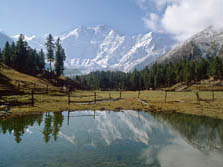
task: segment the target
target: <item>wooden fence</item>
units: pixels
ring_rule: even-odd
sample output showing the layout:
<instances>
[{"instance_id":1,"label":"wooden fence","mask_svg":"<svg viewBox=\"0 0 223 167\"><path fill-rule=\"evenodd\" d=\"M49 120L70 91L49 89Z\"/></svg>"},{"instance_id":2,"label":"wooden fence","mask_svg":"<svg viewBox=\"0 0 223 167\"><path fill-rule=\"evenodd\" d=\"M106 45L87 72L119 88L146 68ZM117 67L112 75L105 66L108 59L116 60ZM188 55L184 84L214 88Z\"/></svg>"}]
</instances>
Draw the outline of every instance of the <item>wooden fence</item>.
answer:
<instances>
[{"instance_id":1,"label":"wooden fence","mask_svg":"<svg viewBox=\"0 0 223 167\"><path fill-rule=\"evenodd\" d=\"M119 97L114 98L111 92L108 92L108 97L100 96L100 92L96 91L90 94L83 94L79 95L74 91L69 91L69 89L65 87L57 88L49 87L49 85L42 83L36 83L20 81L16 80L17 90L23 92L21 95L27 95L31 97L25 102L20 102L16 101L10 102L6 100L0 95L0 105L14 106L27 105L35 106L35 95L44 94L46 94L50 96L67 96L67 104L72 104L70 103L79 104L95 104L99 102L110 101L114 101L124 99L123 96L129 92L123 92L121 89L119 92ZM198 105L202 101L215 101L216 99L214 90L211 91L212 95L212 99L205 99L201 98L200 93L199 91L195 91L194 94ZM164 103L168 103L168 94L171 93L178 93L174 91L162 91L164 92L163 97L164 95ZM140 100L141 96L142 95L140 90L136 93L136 97ZM72 100L75 98L79 98L80 100ZM87 98L89 99L87 100L82 100L80 99ZM117 97L117 92L116 95Z\"/></svg>"}]
</instances>

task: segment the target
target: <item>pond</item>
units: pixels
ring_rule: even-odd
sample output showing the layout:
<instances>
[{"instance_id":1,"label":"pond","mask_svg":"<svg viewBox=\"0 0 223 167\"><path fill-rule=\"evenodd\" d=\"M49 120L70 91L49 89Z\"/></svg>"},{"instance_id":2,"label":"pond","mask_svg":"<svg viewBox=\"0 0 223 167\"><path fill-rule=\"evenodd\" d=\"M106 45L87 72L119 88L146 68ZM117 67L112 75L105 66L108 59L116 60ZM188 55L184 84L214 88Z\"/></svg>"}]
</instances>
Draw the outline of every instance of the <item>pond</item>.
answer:
<instances>
[{"instance_id":1,"label":"pond","mask_svg":"<svg viewBox=\"0 0 223 167\"><path fill-rule=\"evenodd\" d=\"M114 112L110 111L78 111L74 112L47 113L36 115L14 117L6 120L0 120L0 167L58 167L120 167L191 167L222 167L223 161L223 121L205 117L200 117L181 114L168 114L131 111Z\"/></svg>"}]
</instances>

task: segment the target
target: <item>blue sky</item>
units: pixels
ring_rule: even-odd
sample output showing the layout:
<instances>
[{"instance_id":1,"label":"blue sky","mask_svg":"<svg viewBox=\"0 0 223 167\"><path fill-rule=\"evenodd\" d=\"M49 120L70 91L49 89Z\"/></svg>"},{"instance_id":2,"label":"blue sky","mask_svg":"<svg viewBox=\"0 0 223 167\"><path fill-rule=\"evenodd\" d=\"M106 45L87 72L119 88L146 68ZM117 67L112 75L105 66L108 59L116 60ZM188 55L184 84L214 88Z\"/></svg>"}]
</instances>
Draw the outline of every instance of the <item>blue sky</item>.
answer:
<instances>
[{"instance_id":1,"label":"blue sky","mask_svg":"<svg viewBox=\"0 0 223 167\"><path fill-rule=\"evenodd\" d=\"M183 41L192 35L201 31L209 26L215 25L223 27L223 23L222 19L223 13L223 0L1 0L0 7L0 29L11 35L22 33L28 35L35 35L39 36L49 33L56 35L75 28L80 25L91 27L102 24L110 26L124 34L136 34L150 31L173 34L178 40Z\"/></svg>"},{"instance_id":2,"label":"blue sky","mask_svg":"<svg viewBox=\"0 0 223 167\"><path fill-rule=\"evenodd\" d=\"M125 34L133 34L140 33L148 31L143 22L141 18L144 16L144 12L139 6L136 0L1 0L0 11L0 18L1 22L0 29L10 34L23 33L29 35L42 35L46 33L50 33L57 34L74 28L79 25L90 26L95 26L101 24L109 25L110 26Z\"/></svg>"}]
</instances>

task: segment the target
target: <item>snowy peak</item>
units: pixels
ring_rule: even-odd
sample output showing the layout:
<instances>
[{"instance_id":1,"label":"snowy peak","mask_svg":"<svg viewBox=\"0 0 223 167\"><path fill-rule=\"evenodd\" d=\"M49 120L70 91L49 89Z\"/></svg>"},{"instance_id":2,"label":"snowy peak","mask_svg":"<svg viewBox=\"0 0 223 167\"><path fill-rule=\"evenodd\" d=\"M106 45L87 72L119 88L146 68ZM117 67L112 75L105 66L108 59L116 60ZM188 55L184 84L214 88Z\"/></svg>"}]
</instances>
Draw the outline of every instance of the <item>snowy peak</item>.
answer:
<instances>
[{"instance_id":1,"label":"snowy peak","mask_svg":"<svg viewBox=\"0 0 223 167\"><path fill-rule=\"evenodd\" d=\"M95 27L89 28L83 26L79 26L76 28L66 33L63 33L65 34L58 36L62 39L60 40L65 40L65 39L73 37L73 38L77 38L81 36L82 35L89 36L96 35L100 35L109 33L109 32L113 30L109 27L104 25L100 25Z\"/></svg>"},{"instance_id":2,"label":"snowy peak","mask_svg":"<svg viewBox=\"0 0 223 167\"><path fill-rule=\"evenodd\" d=\"M35 35L31 36L28 36L24 35L24 39L27 41L30 41L35 40L36 36ZM16 40L18 40L18 39L20 35L15 35L13 36L10 37Z\"/></svg>"},{"instance_id":3,"label":"snowy peak","mask_svg":"<svg viewBox=\"0 0 223 167\"><path fill-rule=\"evenodd\" d=\"M223 49L223 27L221 27L211 26L207 28L199 33L196 34L172 50L160 59L162 61L168 59L178 59L184 57L184 58L191 57L191 53L194 53L192 58L195 58L199 56L205 58L209 56L218 56L219 54L220 49Z\"/></svg>"},{"instance_id":4,"label":"snowy peak","mask_svg":"<svg viewBox=\"0 0 223 167\"><path fill-rule=\"evenodd\" d=\"M101 70L118 70L128 72L136 68L141 69L150 63L154 62L157 58L161 56L172 48L172 46L176 44L175 40L166 34L159 34L150 32L148 33L136 35L124 35L120 33L112 28L108 26L102 25L94 27L88 27L80 26L58 36L54 38L60 37L62 45L65 50L66 56L66 60L65 64L66 68L71 69L77 69L84 73L88 73L92 71ZM33 36L29 37L25 37L30 46L37 49L45 48L44 44L45 42L45 38L40 38Z\"/></svg>"},{"instance_id":5,"label":"snowy peak","mask_svg":"<svg viewBox=\"0 0 223 167\"><path fill-rule=\"evenodd\" d=\"M207 28L200 32L201 33L196 34L190 38L186 42L194 41L195 42L206 42L204 41L211 42L209 41L217 42L221 42L223 38L223 27L211 26Z\"/></svg>"},{"instance_id":6,"label":"snowy peak","mask_svg":"<svg viewBox=\"0 0 223 167\"><path fill-rule=\"evenodd\" d=\"M115 30L109 27L102 25L92 28L88 28L81 26L61 36L62 44L65 49L67 56L67 60L66 65L70 68L76 68L80 69L86 73L97 70L118 70L128 72L132 70L137 67L143 68L150 63L167 51L171 49L171 47L177 42L165 34L158 34L150 32L145 34L141 34L132 36L123 35Z\"/></svg>"},{"instance_id":7,"label":"snowy peak","mask_svg":"<svg viewBox=\"0 0 223 167\"><path fill-rule=\"evenodd\" d=\"M30 46L31 47L38 50L43 49L44 49L45 45L44 46L45 40L45 38L43 37L38 37L34 35L30 36L24 35L24 40L28 42ZM20 35L20 34L16 35L11 36L11 38L15 41L17 41Z\"/></svg>"}]
</instances>

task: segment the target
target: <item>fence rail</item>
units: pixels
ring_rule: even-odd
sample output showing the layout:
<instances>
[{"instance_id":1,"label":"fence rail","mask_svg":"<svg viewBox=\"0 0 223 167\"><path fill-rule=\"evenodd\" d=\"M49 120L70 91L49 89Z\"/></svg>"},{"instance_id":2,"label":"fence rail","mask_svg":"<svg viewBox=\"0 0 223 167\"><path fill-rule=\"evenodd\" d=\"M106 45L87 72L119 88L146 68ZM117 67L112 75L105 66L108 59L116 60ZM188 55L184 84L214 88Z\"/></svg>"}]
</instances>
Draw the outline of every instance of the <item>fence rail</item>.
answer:
<instances>
[{"instance_id":1,"label":"fence rail","mask_svg":"<svg viewBox=\"0 0 223 167\"><path fill-rule=\"evenodd\" d=\"M74 91L69 91L69 89L65 87L55 88L57 87L49 87L49 85L42 83L34 83L30 82L20 81L16 80L17 86L17 90L23 92L21 95L27 95L28 97L27 101L22 102L16 101L9 101L5 100L0 96L0 105L18 106L23 105L28 105L35 106L35 95L46 94L44 95L55 96L67 96L67 103L70 104L72 103L77 104L95 104L99 102L112 101L121 100L127 98L124 96L130 95L134 96L140 100L138 101L142 101L145 103L143 99L141 99L141 98L143 94L141 90L132 92L130 91L108 91L107 94L103 92L103 94L99 91L92 92L92 95L88 92L81 92L81 93ZM213 90L208 92L211 92L211 96L212 98L209 97L208 99L201 98L200 93L201 91L173 91L163 90L164 102L164 103L168 103L168 98L171 92L172 93L189 93L193 92L194 94L194 98L197 102L197 104L200 104L202 100L203 101L209 101L207 102L215 101L217 97L215 96L215 92L218 92ZM88 98L87 100L84 98ZM149 90L148 93L149 95Z\"/></svg>"}]
</instances>

